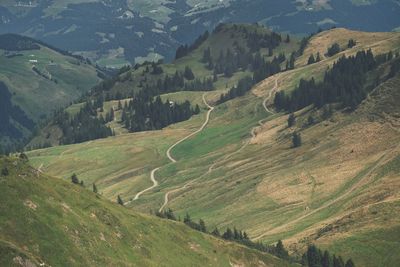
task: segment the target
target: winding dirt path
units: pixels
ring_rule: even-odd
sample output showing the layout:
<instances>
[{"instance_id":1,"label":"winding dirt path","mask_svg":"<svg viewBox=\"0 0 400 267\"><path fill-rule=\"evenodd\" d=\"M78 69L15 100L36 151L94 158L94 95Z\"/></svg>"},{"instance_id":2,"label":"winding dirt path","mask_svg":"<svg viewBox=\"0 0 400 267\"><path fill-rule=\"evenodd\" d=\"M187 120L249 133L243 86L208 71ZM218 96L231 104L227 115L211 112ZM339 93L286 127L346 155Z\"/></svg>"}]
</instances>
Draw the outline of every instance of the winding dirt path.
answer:
<instances>
[{"instance_id":1,"label":"winding dirt path","mask_svg":"<svg viewBox=\"0 0 400 267\"><path fill-rule=\"evenodd\" d=\"M171 152L177 145L178 145L188 139L202 131L207 125L209 122L210 116L212 112L214 109L214 107L210 106L207 102L205 98L205 94L204 93L202 97L204 103L208 108L209 109L206 116L206 119L202 126L196 131L192 133L184 138L180 140L174 144L168 149L166 153L168 158L170 159L170 161L174 163L178 161L172 157Z\"/></svg>"},{"instance_id":2,"label":"winding dirt path","mask_svg":"<svg viewBox=\"0 0 400 267\"><path fill-rule=\"evenodd\" d=\"M205 92L202 97L204 104L207 106L208 110L206 116L206 120L198 130L190 134L182 139L178 141L174 144L167 150L166 154L168 158L172 163L176 163L177 161L176 159L172 157L171 152L176 146L188 139L204 130L204 129L207 125L209 122L211 113L213 112L214 108L215 107L210 106L205 98L206 94ZM141 191L135 195L134 199L123 204L127 205L131 203L131 202L139 199L141 195L153 189L159 185L158 181L154 178L156 173L161 167L160 167L153 169L151 172L150 178L153 184L152 186ZM165 198L168 199L168 195L166 195ZM160 211L162 210L161 208Z\"/></svg>"},{"instance_id":3,"label":"winding dirt path","mask_svg":"<svg viewBox=\"0 0 400 267\"><path fill-rule=\"evenodd\" d=\"M182 190L186 188L198 180L202 178L212 172L216 165L220 162L222 162L233 156L237 154L250 144L251 139L248 139L239 149L229 154L222 158L222 160L214 162L209 168L206 173L205 173L197 178L192 180L185 184L181 187L171 190L166 193L164 197L164 202L162 206L160 207L159 212L162 212L163 210L168 204L170 200L170 195L171 195ZM269 92L268 96L264 99L263 104L262 102L263 107L267 113L275 114L275 112L271 110L267 107L267 102L271 99L278 88L278 83L279 77L277 74L275 81L275 85ZM256 127L252 128L251 133L252 138L256 138L256 134L255 132L258 127L263 126L263 121L266 119L262 119L258 121L258 125ZM176 145L180 143L179 141ZM173 158L169 159L173 160Z\"/></svg>"}]
</instances>

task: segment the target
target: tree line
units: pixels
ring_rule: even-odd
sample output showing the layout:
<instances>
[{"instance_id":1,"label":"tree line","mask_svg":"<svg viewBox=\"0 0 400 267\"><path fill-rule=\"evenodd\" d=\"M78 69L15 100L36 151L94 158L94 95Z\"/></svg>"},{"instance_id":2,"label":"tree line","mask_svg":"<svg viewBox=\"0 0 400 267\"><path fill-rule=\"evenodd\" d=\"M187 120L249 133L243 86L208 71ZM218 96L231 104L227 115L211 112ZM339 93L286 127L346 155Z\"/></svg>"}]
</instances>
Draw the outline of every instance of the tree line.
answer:
<instances>
[{"instance_id":1,"label":"tree line","mask_svg":"<svg viewBox=\"0 0 400 267\"><path fill-rule=\"evenodd\" d=\"M314 267L355 267L355 265L352 259L348 259L345 263L341 256L337 256L334 254L331 256L328 250L323 251L319 249L314 245L310 245L305 253L303 254L301 262L303 266Z\"/></svg>"},{"instance_id":2,"label":"tree line","mask_svg":"<svg viewBox=\"0 0 400 267\"><path fill-rule=\"evenodd\" d=\"M98 108L103 107L103 103L97 101L88 100L76 115L71 115L64 110L56 112L54 116L53 123L58 126L59 126L63 133L63 135L60 141L61 144L71 144L80 143L101 138L105 138L114 134L111 128L105 125L106 121L102 116L98 117L98 113L97 112Z\"/></svg>"},{"instance_id":3,"label":"tree line","mask_svg":"<svg viewBox=\"0 0 400 267\"><path fill-rule=\"evenodd\" d=\"M155 98L148 95L143 91L138 92L134 98L124 105L122 109L122 114L121 121L130 132L136 132L161 129L171 124L189 119L192 115L201 113L198 104L193 109L190 102L186 101L182 103L174 103L168 100L164 103L159 95Z\"/></svg>"},{"instance_id":4,"label":"tree line","mask_svg":"<svg viewBox=\"0 0 400 267\"><path fill-rule=\"evenodd\" d=\"M349 107L353 109L366 97L367 93L365 86L366 82L367 73L372 70L376 69L378 65L371 50L366 51L360 51L354 56L347 57L343 56L336 62L330 70L326 71L323 81L317 83L314 78L307 80L301 79L298 85L289 95L282 91L277 93L274 100L274 104L278 110L284 110L292 112L299 110L309 105L313 104L319 108L330 103L340 103L345 107Z\"/></svg>"}]
</instances>

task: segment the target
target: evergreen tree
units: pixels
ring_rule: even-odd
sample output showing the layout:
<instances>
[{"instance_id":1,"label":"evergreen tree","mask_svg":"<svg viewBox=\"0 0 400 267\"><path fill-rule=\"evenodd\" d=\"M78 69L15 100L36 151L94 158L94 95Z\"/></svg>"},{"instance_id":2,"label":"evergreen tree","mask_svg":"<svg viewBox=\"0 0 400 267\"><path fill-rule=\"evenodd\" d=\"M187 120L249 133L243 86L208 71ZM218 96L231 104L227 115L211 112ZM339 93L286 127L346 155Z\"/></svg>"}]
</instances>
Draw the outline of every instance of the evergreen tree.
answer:
<instances>
[{"instance_id":1,"label":"evergreen tree","mask_svg":"<svg viewBox=\"0 0 400 267\"><path fill-rule=\"evenodd\" d=\"M207 231L205 223L201 218L199 221L200 231L206 233Z\"/></svg>"},{"instance_id":2,"label":"evergreen tree","mask_svg":"<svg viewBox=\"0 0 400 267\"><path fill-rule=\"evenodd\" d=\"M186 66L184 71L184 75L185 79L190 80L194 80L195 78L194 74L190 67Z\"/></svg>"},{"instance_id":3,"label":"evergreen tree","mask_svg":"<svg viewBox=\"0 0 400 267\"><path fill-rule=\"evenodd\" d=\"M330 57L340 52L341 51L340 46L338 43L334 43L331 47L328 48L327 55Z\"/></svg>"},{"instance_id":4,"label":"evergreen tree","mask_svg":"<svg viewBox=\"0 0 400 267\"><path fill-rule=\"evenodd\" d=\"M288 126L289 128L295 125L296 119L294 114L292 113L291 113L288 118Z\"/></svg>"},{"instance_id":5,"label":"evergreen tree","mask_svg":"<svg viewBox=\"0 0 400 267\"><path fill-rule=\"evenodd\" d=\"M328 251L325 251L321 260L322 267L331 267L331 258Z\"/></svg>"},{"instance_id":6,"label":"evergreen tree","mask_svg":"<svg viewBox=\"0 0 400 267\"><path fill-rule=\"evenodd\" d=\"M316 62L316 61L313 54L311 54L308 60L308 65L313 64Z\"/></svg>"},{"instance_id":7,"label":"evergreen tree","mask_svg":"<svg viewBox=\"0 0 400 267\"><path fill-rule=\"evenodd\" d=\"M307 259L308 267L321 267L321 259L320 254L317 248L313 245L312 245L308 247L307 252Z\"/></svg>"},{"instance_id":8,"label":"evergreen tree","mask_svg":"<svg viewBox=\"0 0 400 267\"><path fill-rule=\"evenodd\" d=\"M97 194L98 192L98 191L97 187L95 183L93 183L93 192Z\"/></svg>"},{"instance_id":9,"label":"evergreen tree","mask_svg":"<svg viewBox=\"0 0 400 267\"><path fill-rule=\"evenodd\" d=\"M185 217L184 218L184 223L187 224L191 223L192 221L191 222L191 218L189 214L190 213L186 213Z\"/></svg>"},{"instance_id":10,"label":"evergreen tree","mask_svg":"<svg viewBox=\"0 0 400 267\"><path fill-rule=\"evenodd\" d=\"M117 203L120 205L124 206L124 203L121 197L120 196L119 194L117 197Z\"/></svg>"},{"instance_id":11,"label":"evergreen tree","mask_svg":"<svg viewBox=\"0 0 400 267\"><path fill-rule=\"evenodd\" d=\"M316 57L315 62L320 62L321 61L321 57L319 52L318 52Z\"/></svg>"},{"instance_id":12,"label":"evergreen tree","mask_svg":"<svg viewBox=\"0 0 400 267\"><path fill-rule=\"evenodd\" d=\"M355 265L353 261L351 260L353 259L350 259L346 262L345 267L355 267Z\"/></svg>"},{"instance_id":13,"label":"evergreen tree","mask_svg":"<svg viewBox=\"0 0 400 267\"><path fill-rule=\"evenodd\" d=\"M233 234L232 230L228 227L227 229L222 236L224 239L228 240L232 240L233 238Z\"/></svg>"},{"instance_id":14,"label":"evergreen tree","mask_svg":"<svg viewBox=\"0 0 400 267\"><path fill-rule=\"evenodd\" d=\"M84 181L82 179L79 184L80 186L84 187Z\"/></svg>"},{"instance_id":15,"label":"evergreen tree","mask_svg":"<svg viewBox=\"0 0 400 267\"><path fill-rule=\"evenodd\" d=\"M351 38L348 42L348 46L347 44L348 48L351 48L355 46L356 44L356 42L352 39Z\"/></svg>"},{"instance_id":16,"label":"evergreen tree","mask_svg":"<svg viewBox=\"0 0 400 267\"><path fill-rule=\"evenodd\" d=\"M74 184L79 184L79 180L76 174L74 174L76 173L72 174L71 178L71 182Z\"/></svg>"},{"instance_id":17,"label":"evergreen tree","mask_svg":"<svg viewBox=\"0 0 400 267\"><path fill-rule=\"evenodd\" d=\"M292 136L292 141L294 149L295 148L300 147L302 144L302 142L300 133L294 132Z\"/></svg>"},{"instance_id":18,"label":"evergreen tree","mask_svg":"<svg viewBox=\"0 0 400 267\"><path fill-rule=\"evenodd\" d=\"M211 233L213 235L217 237L220 237L220 233L218 229L219 228L215 228Z\"/></svg>"},{"instance_id":19,"label":"evergreen tree","mask_svg":"<svg viewBox=\"0 0 400 267\"><path fill-rule=\"evenodd\" d=\"M285 249L283 244L281 240L279 240L276 245L275 248L275 252L278 257L283 259L287 259L289 256L289 255L286 249Z\"/></svg>"}]
</instances>

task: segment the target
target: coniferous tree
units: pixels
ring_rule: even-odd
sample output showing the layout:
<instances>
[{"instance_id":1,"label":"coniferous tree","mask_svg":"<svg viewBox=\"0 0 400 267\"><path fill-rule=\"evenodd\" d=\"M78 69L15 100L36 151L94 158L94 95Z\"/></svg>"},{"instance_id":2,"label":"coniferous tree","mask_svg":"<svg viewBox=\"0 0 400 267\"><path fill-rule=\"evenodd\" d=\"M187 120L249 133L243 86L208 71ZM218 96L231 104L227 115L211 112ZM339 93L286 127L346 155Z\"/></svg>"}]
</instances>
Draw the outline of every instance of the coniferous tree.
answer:
<instances>
[{"instance_id":1,"label":"coniferous tree","mask_svg":"<svg viewBox=\"0 0 400 267\"><path fill-rule=\"evenodd\" d=\"M350 48L354 47L356 44L356 42L352 39L351 38L348 42L348 43L347 47Z\"/></svg>"},{"instance_id":2,"label":"coniferous tree","mask_svg":"<svg viewBox=\"0 0 400 267\"><path fill-rule=\"evenodd\" d=\"M350 259L346 262L345 267L355 267L355 265L353 261L351 260L353 259Z\"/></svg>"},{"instance_id":3,"label":"coniferous tree","mask_svg":"<svg viewBox=\"0 0 400 267\"><path fill-rule=\"evenodd\" d=\"M184 75L185 79L190 80L194 80L195 78L194 74L193 73L193 72L190 67L186 66L184 71Z\"/></svg>"},{"instance_id":4,"label":"coniferous tree","mask_svg":"<svg viewBox=\"0 0 400 267\"><path fill-rule=\"evenodd\" d=\"M295 131L292 135L292 139L293 147L296 148L301 146L302 144L301 136L300 133L296 132Z\"/></svg>"},{"instance_id":5,"label":"coniferous tree","mask_svg":"<svg viewBox=\"0 0 400 267\"><path fill-rule=\"evenodd\" d=\"M220 233L218 229L219 228L215 228L211 233L213 235L217 237L220 237Z\"/></svg>"},{"instance_id":6,"label":"coniferous tree","mask_svg":"<svg viewBox=\"0 0 400 267\"><path fill-rule=\"evenodd\" d=\"M295 125L296 119L294 114L292 113L291 113L288 118L288 126L289 128Z\"/></svg>"},{"instance_id":7,"label":"coniferous tree","mask_svg":"<svg viewBox=\"0 0 400 267\"><path fill-rule=\"evenodd\" d=\"M316 57L315 62L320 62L321 61L321 57L319 52L318 52Z\"/></svg>"},{"instance_id":8,"label":"coniferous tree","mask_svg":"<svg viewBox=\"0 0 400 267\"><path fill-rule=\"evenodd\" d=\"M74 174L76 173L72 174L71 178L71 182L74 184L79 184L79 180L76 174Z\"/></svg>"},{"instance_id":9,"label":"coniferous tree","mask_svg":"<svg viewBox=\"0 0 400 267\"><path fill-rule=\"evenodd\" d=\"M340 46L338 43L334 43L331 47L329 47L327 51L327 55L330 57L340 52L341 51Z\"/></svg>"},{"instance_id":10,"label":"coniferous tree","mask_svg":"<svg viewBox=\"0 0 400 267\"><path fill-rule=\"evenodd\" d=\"M98 191L97 187L95 183L93 183L93 188L92 188L94 193L96 193L97 195Z\"/></svg>"},{"instance_id":11,"label":"coniferous tree","mask_svg":"<svg viewBox=\"0 0 400 267\"><path fill-rule=\"evenodd\" d=\"M120 195L118 195L117 198L117 203L120 205L124 206L124 203Z\"/></svg>"},{"instance_id":12,"label":"coniferous tree","mask_svg":"<svg viewBox=\"0 0 400 267\"><path fill-rule=\"evenodd\" d=\"M316 61L313 54L311 54L308 60L308 65L313 64L316 62Z\"/></svg>"},{"instance_id":13,"label":"coniferous tree","mask_svg":"<svg viewBox=\"0 0 400 267\"><path fill-rule=\"evenodd\" d=\"M201 218L199 221L199 228L201 229L198 229L202 232L206 233L207 231L205 223Z\"/></svg>"},{"instance_id":14,"label":"coniferous tree","mask_svg":"<svg viewBox=\"0 0 400 267\"><path fill-rule=\"evenodd\" d=\"M290 256L289 255L286 249L285 249L283 244L281 240L279 240L276 245L275 248L276 254L279 258L286 259Z\"/></svg>"},{"instance_id":15,"label":"coniferous tree","mask_svg":"<svg viewBox=\"0 0 400 267\"><path fill-rule=\"evenodd\" d=\"M288 33L285 40L286 43L290 43L290 37Z\"/></svg>"}]
</instances>

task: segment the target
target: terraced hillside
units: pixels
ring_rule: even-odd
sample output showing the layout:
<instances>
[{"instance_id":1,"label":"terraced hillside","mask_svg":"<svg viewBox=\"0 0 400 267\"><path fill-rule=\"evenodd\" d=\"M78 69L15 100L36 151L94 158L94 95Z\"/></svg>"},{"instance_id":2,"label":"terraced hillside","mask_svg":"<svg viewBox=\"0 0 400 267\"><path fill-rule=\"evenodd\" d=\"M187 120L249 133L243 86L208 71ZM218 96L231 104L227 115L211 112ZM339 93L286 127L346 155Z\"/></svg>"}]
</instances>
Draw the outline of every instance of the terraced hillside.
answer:
<instances>
[{"instance_id":1,"label":"terraced hillside","mask_svg":"<svg viewBox=\"0 0 400 267\"><path fill-rule=\"evenodd\" d=\"M5 266L159 266L202 266L206 265L219 266L244 265L249 266L295 266L268 254L262 253L197 232L180 223L167 221L137 213L110 202L98 195L73 184L43 174L39 171L30 167L25 160L1 157L0 162L1 173L0 178L1 199L0 220L0 265Z\"/></svg>"},{"instance_id":2,"label":"terraced hillside","mask_svg":"<svg viewBox=\"0 0 400 267\"><path fill-rule=\"evenodd\" d=\"M145 133L127 134L85 144L34 151L29 153L32 163L53 175L67 179L73 171L89 185L95 182L106 197L114 200L118 194L128 203L128 207L146 212L164 207L171 208L181 216L188 212L195 218L203 218L209 225L222 228L235 226L249 232L252 239L273 242L282 238L294 254L302 252L308 243L313 242L334 252L353 258L358 266L396 266L399 254L398 187L399 127L398 92L399 76L378 85L355 111L344 109L334 109L328 119L322 110L308 107L295 113L296 122L292 127L287 126L288 114L274 112L272 104L275 91L292 91L298 84L301 78L322 80L324 71L343 55L352 55L361 50L371 49L375 56L392 50L395 55L400 49L400 35L395 33L366 33L337 29L318 34L311 39L302 57L298 58L295 69L276 74L255 86L252 93L217 106L218 92L208 92L205 96L207 103L214 107L207 125L202 131L170 150L170 155L178 162L171 162L166 155L169 148L176 142L199 129L205 121L204 112L188 121L174 125L160 131ZM330 46L337 41L344 50L331 57L325 57L326 48ZM291 138L294 131L301 132L303 146L293 149ZM153 185L150 175L151 171L160 167L154 176L159 184L133 200L137 193ZM306 64L310 54L319 52L323 57L321 61L310 65ZM380 77L388 72L388 65L383 65L370 77ZM358 45L345 49L345 41L353 37ZM186 92L178 92L175 96L184 97ZM204 93L198 92L195 99L199 99Z\"/></svg>"}]
</instances>

